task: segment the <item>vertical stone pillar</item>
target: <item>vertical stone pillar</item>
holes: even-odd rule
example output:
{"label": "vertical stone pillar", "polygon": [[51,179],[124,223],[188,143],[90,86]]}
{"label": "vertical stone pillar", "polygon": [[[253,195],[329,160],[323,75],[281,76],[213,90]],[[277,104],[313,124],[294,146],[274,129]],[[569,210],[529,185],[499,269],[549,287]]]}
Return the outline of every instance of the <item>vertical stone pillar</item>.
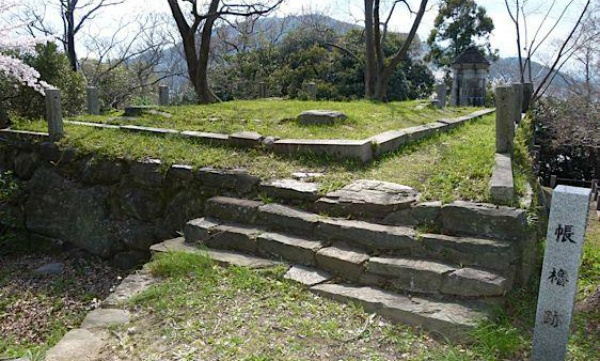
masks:
{"label": "vertical stone pillar", "polygon": [[451,95],[450,106],[455,107],[459,105],[458,102],[458,90],[459,86],[458,73],[457,69],[453,69],[453,81],[451,91]]}
{"label": "vertical stone pillar", "polygon": [[447,88],[445,84],[441,83],[436,85],[436,91],[438,99],[438,107],[440,108],[444,108],[446,107],[447,95]]}
{"label": "vertical stone pillar", "polygon": [[87,100],[88,114],[93,115],[99,115],[100,113],[100,106],[99,99],[98,90],[96,87],[90,86],[88,87],[87,88]]}
{"label": "vertical stone pillar", "polygon": [[63,137],[64,133],[63,128],[63,122],[61,102],[61,93],[60,89],[53,88],[53,89],[45,89],[46,97],[46,113],[48,124],[48,131],[50,138],[50,140],[55,141],[59,140]]}
{"label": "vertical stone pillar", "polygon": [[504,153],[511,154],[513,150],[514,146],[515,126],[514,122],[515,116],[515,97],[514,88],[511,86],[497,86],[496,91],[496,153]]}
{"label": "vertical stone pillar", "polygon": [[267,98],[267,87],[266,83],[261,81],[261,82],[258,83],[258,97],[261,98]]}
{"label": "vertical stone pillar", "polygon": [[553,191],[551,205],[541,278],[540,283],[533,341],[532,361],[561,361],[565,359],[570,326],[577,287],[577,282],[583,249],[584,238],[586,230],[590,199],[590,190],[585,188],[572,187],[560,185]]}
{"label": "vertical stone pillar", "polygon": [[528,111],[529,109],[533,94],[534,88],[534,87],[533,83],[527,82],[523,84],[523,93],[522,108],[522,112],[524,113]]}
{"label": "vertical stone pillar", "polygon": [[310,82],[306,84],[306,91],[310,100],[316,100],[317,92],[316,83],[312,82]]}
{"label": "vertical stone pillar", "polygon": [[170,102],[169,87],[165,85],[160,85],[159,88],[159,105],[162,106],[169,106]]}
{"label": "vertical stone pillar", "polygon": [[523,84],[519,83],[513,83],[512,86],[514,88],[515,96],[515,124],[519,124],[521,120],[522,107],[523,99]]}

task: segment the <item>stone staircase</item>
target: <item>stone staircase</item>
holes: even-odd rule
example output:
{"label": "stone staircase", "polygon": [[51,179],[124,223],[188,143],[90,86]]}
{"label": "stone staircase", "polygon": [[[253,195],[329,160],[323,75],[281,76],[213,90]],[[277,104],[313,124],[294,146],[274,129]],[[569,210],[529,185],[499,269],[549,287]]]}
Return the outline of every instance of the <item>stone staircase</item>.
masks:
{"label": "stone staircase", "polygon": [[233,251],[277,260],[293,265],[285,277],[304,283],[314,292],[334,299],[359,303],[369,312],[377,312],[392,321],[419,326],[450,339],[464,339],[475,324],[487,316],[490,303],[501,302],[506,292],[510,291],[518,278],[517,271],[520,260],[518,242],[485,238],[462,237],[420,232],[411,227],[329,217],[280,204],[225,197],[214,197],[206,202],[205,217],[189,221],[184,228],[185,239],[179,241],[188,245],[198,244],[211,250]]}

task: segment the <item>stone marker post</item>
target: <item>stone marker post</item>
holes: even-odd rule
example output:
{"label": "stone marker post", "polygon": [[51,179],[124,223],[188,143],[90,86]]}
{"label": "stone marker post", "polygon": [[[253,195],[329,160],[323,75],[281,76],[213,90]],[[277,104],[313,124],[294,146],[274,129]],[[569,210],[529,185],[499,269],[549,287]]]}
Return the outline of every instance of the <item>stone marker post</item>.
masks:
{"label": "stone marker post", "polygon": [[169,106],[170,104],[169,87],[165,85],[160,85],[159,88],[159,105],[162,106]]}
{"label": "stone marker post", "polygon": [[88,114],[93,115],[99,115],[100,113],[100,108],[98,90],[97,88],[93,86],[89,86],[88,88],[87,86],[87,98]]}
{"label": "stone marker post", "polygon": [[447,88],[445,84],[441,83],[436,85],[436,91],[438,99],[438,107],[440,108],[444,108],[446,107],[447,97]]}
{"label": "stone marker post", "polygon": [[530,106],[531,99],[533,95],[534,89],[533,83],[529,82],[525,82],[527,83],[523,83],[523,93],[522,108],[522,112],[524,113],[528,111]]}
{"label": "stone marker post", "polygon": [[590,189],[560,185],[553,191],[543,264],[539,291],[533,342],[532,361],[564,361],[577,286],[578,273],[582,255],[590,201]]}
{"label": "stone marker post", "polygon": [[504,153],[511,154],[514,146],[515,126],[514,122],[515,104],[515,99],[514,88],[511,86],[497,86],[496,91],[496,153]]}
{"label": "stone marker post", "polygon": [[521,115],[523,99],[523,84],[519,83],[513,83],[512,86],[514,88],[515,96],[515,124],[519,124],[521,120]]}
{"label": "stone marker post", "polygon": [[261,98],[267,98],[267,87],[266,83],[261,81],[261,82],[258,83],[258,97]]}
{"label": "stone marker post", "polygon": [[53,88],[53,89],[45,89],[46,97],[46,113],[48,124],[48,132],[51,140],[56,141],[62,138],[64,134],[63,127],[63,123],[61,103],[61,93],[60,89]]}
{"label": "stone marker post", "polygon": [[312,82],[310,82],[306,84],[306,91],[308,95],[308,98],[312,100],[316,100],[317,91],[316,84],[317,83]]}

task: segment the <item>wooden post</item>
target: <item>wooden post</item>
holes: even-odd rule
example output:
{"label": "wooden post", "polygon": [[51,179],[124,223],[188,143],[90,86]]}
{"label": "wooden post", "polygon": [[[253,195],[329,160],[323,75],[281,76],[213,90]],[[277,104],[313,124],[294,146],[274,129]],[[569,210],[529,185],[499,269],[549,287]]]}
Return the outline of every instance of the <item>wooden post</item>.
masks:
{"label": "wooden post", "polygon": [[48,124],[48,132],[51,140],[56,141],[60,140],[64,136],[63,125],[63,121],[61,103],[61,93],[60,89],[53,88],[55,89],[46,89],[46,112]]}

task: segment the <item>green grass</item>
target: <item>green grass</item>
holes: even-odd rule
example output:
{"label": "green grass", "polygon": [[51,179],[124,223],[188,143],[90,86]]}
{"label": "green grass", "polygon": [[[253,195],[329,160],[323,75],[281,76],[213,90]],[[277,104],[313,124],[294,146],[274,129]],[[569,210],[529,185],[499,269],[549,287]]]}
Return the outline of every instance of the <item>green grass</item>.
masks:
{"label": "green grass", "polygon": [[[70,119],[73,120],[117,124],[131,124],[143,126],[167,128],[179,130],[190,130],[228,134],[241,131],[254,131],[266,136],[276,136],[281,138],[316,139],[342,138],[347,139],[363,139],[388,130],[404,128],[432,122],[441,118],[453,118],[478,110],[473,108],[449,108],[442,110],[429,107],[417,110],[417,106],[424,103],[420,101],[377,103],[366,101],[340,102],[326,101],[272,100],[258,100],[246,101],[242,100],[205,105],[166,107],[160,109],[173,115],[170,119],[159,115],[147,114],[135,120],[123,120],[118,118],[119,113],[106,116],[81,116]],[[294,120],[301,112],[314,109],[342,111],[349,117],[346,121],[337,123],[332,126],[301,126]]]}
{"label": "green grass", "polygon": [[[80,149],[84,152],[98,154],[110,157],[123,157],[132,159],[157,158],[168,164],[180,163],[200,167],[210,166],[222,169],[242,168],[264,179],[290,177],[293,172],[320,172],[326,174],[320,180],[323,192],[338,188],[354,180],[363,178],[389,181],[414,187],[420,191],[424,200],[440,200],[447,202],[457,199],[477,201],[490,201],[488,186],[494,160],[495,117],[491,115],[453,130],[405,147],[367,165],[351,161],[340,162],[325,158],[307,155],[292,157],[280,156],[258,150],[242,150],[198,144],[190,140],[169,136],[164,137],[124,132],[117,130],[102,130],[66,124],[66,134],[61,145]],[[42,131],[45,125],[41,122],[21,122],[15,128]],[[518,172],[515,175],[518,181],[522,175]]]}

